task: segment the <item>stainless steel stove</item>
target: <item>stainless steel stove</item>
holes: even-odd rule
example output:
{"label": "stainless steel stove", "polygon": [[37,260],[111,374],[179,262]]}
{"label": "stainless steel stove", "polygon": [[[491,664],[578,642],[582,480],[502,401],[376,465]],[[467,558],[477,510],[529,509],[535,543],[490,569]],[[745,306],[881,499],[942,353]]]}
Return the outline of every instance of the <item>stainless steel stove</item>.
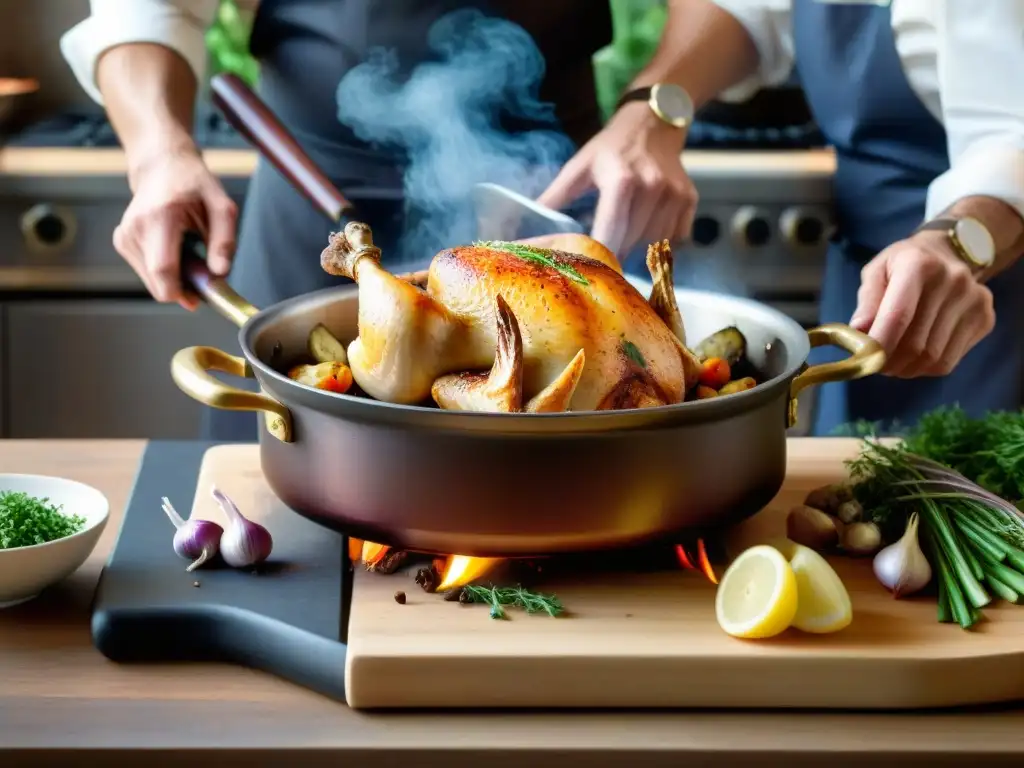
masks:
{"label": "stainless steel stove", "polygon": [[[121,437],[188,438],[196,435],[200,408],[176,389],[167,374],[168,361],[175,350],[193,343],[236,348],[235,329],[205,309],[193,314],[150,301],[139,281],[112,249],[111,235],[130,199],[115,135],[106,119],[92,108],[34,123],[0,147],[0,433],[4,437]],[[692,245],[677,255],[678,284],[743,294],[779,308],[807,326],[815,323],[826,239],[831,226],[829,214],[833,160],[813,126],[738,129],[698,121],[690,133],[684,162],[701,195]],[[195,129],[200,145],[220,157],[223,184],[239,205],[243,204],[252,157],[244,140],[211,108],[200,113]],[[53,363],[56,374],[40,376],[40,356]]]}

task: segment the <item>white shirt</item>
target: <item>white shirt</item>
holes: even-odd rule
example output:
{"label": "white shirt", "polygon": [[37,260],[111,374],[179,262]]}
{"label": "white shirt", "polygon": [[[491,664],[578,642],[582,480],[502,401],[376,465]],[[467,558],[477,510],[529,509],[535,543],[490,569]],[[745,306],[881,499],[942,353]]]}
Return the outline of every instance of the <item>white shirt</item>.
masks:
{"label": "white shirt", "polygon": [[[1024,215],[1024,0],[891,0],[892,23],[897,51],[910,86],[933,115],[946,127],[951,168],[929,185],[926,218],[932,218],[964,196],[985,195],[1004,200]],[[100,55],[112,46],[130,42],[161,43],[182,55],[201,81],[206,65],[205,30],[214,20],[219,0],[91,0],[91,15],[62,36],[61,49],[79,81],[95,102],[103,103],[95,82],[95,65]],[[761,87],[779,84],[787,79],[794,66],[790,0],[714,0],[746,26],[761,56],[757,74],[722,95],[727,98],[745,97]],[[250,0],[239,5],[252,7],[257,4]]]}

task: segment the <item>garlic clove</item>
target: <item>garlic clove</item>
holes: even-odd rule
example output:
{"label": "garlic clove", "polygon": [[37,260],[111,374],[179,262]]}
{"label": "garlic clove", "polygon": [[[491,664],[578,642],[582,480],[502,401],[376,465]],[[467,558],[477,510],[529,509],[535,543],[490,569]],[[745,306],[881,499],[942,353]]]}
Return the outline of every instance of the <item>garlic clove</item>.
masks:
{"label": "garlic clove", "polygon": [[817,551],[827,550],[835,546],[839,539],[839,533],[834,520],[824,512],[811,506],[801,505],[791,509],[787,517],[786,526],[787,538],[794,542],[811,548]]}
{"label": "garlic clove", "polygon": [[868,522],[856,522],[848,525],[844,525],[840,535],[840,546],[842,550],[852,555],[871,555],[878,551],[882,541],[881,532],[876,524]]}

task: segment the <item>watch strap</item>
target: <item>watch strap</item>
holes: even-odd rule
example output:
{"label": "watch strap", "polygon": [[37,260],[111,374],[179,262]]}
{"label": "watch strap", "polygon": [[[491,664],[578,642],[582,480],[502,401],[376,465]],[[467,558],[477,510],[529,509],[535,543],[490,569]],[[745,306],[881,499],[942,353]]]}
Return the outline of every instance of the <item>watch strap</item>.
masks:
{"label": "watch strap", "polygon": [[629,90],[621,96],[615,107],[616,111],[626,104],[635,101],[649,101],[653,90],[653,86],[645,86]]}
{"label": "watch strap", "polygon": [[923,223],[914,231],[937,231],[954,232],[958,220],[951,218],[937,218]]}

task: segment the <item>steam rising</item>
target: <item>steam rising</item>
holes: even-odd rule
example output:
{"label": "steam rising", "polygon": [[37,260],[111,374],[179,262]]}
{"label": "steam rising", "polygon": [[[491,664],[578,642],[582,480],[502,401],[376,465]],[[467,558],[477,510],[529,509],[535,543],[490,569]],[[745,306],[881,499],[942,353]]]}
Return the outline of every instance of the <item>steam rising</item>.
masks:
{"label": "steam rising", "polygon": [[428,32],[428,43],[437,60],[419,65],[410,75],[400,72],[397,57],[393,51],[378,50],[344,76],[337,90],[338,118],[364,141],[401,147],[409,159],[403,182],[407,213],[398,254],[390,254],[390,267],[397,256],[405,267],[422,266],[441,248],[473,241],[477,227],[470,195],[475,183],[493,181],[530,196],[539,194],[574,150],[572,142],[557,130],[534,130],[509,134],[499,125],[503,113],[508,117],[553,125],[553,107],[537,99],[546,63],[528,32],[506,20],[487,17],[475,9],[453,12],[437,21]]}

